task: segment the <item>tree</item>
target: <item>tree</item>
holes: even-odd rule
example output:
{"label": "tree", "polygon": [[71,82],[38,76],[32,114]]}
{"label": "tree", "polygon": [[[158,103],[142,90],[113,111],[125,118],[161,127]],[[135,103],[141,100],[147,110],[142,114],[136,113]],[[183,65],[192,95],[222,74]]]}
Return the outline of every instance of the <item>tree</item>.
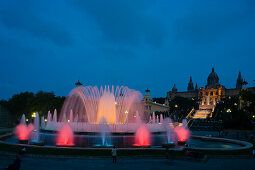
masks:
{"label": "tree", "polygon": [[[255,103],[255,96],[252,92],[245,90],[241,90],[239,96],[227,98],[222,102],[216,105],[216,106],[213,117],[217,120],[221,120],[223,121],[223,125],[225,129],[251,129],[252,127],[251,120],[253,119],[253,115],[255,112],[255,108],[253,103]],[[238,109],[238,103],[240,103],[240,99],[244,102],[244,107],[240,109]]]}
{"label": "tree", "polygon": [[170,110],[171,118],[176,118],[178,120],[183,118],[187,116],[187,115],[190,111],[193,108],[197,109],[198,107],[198,102],[197,104],[196,100],[193,100],[178,96],[176,96],[173,100],[169,101]]}
{"label": "tree", "polygon": [[38,112],[40,116],[44,116],[46,117],[49,110],[53,113],[55,107],[58,111],[59,114],[65,99],[65,97],[61,97],[57,96],[57,98],[53,92],[46,92],[40,91],[36,94],[35,94],[31,92],[25,92],[18,94],[14,95],[7,101],[2,100],[0,103],[1,104],[13,114],[16,118],[16,121],[20,119],[22,114],[25,114],[26,117],[29,118],[33,112]]}

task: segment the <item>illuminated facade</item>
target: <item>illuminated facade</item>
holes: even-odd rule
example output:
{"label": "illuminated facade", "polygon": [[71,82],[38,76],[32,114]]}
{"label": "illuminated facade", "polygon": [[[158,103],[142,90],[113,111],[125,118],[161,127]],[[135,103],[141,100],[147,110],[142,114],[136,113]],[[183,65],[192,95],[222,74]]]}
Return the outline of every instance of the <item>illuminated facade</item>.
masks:
{"label": "illuminated facade", "polygon": [[227,89],[219,83],[219,78],[215,71],[214,72],[214,68],[212,68],[212,72],[209,75],[207,79],[207,86],[198,88],[197,83],[195,88],[193,88],[193,84],[191,76],[189,81],[187,91],[185,92],[179,92],[175,84],[171,91],[167,92],[167,99],[170,100],[174,99],[177,95],[178,96],[191,99],[197,99],[199,100],[201,105],[203,105],[208,104],[208,96],[209,98],[209,104],[216,104],[218,102],[222,101],[225,97],[232,96],[238,96],[240,91],[242,88],[244,80],[242,79],[240,71],[236,82],[236,88],[232,89]]}
{"label": "illuminated facade", "polygon": [[187,91],[185,92],[179,92],[175,84],[171,91],[167,92],[167,101],[171,101],[172,100],[177,96],[188,98],[193,100],[197,100],[199,103],[199,110],[196,110],[193,118],[204,118],[211,117],[215,107],[217,103],[221,102],[224,98],[234,96],[238,96],[240,91],[243,87],[244,82],[245,82],[242,78],[240,71],[236,82],[236,88],[232,89],[227,89],[223,86],[220,84],[218,75],[216,73],[212,67],[212,71],[209,75],[207,79],[207,83],[205,87],[202,87],[198,88],[197,83],[195,88],[194,88],[191,76],[188,84]]}
{"label": "illuminated facade", "polygon": [[149,93],[151,91],[147,89],[146,92],[144,99],[144,101],[146,109],[145,109],[148,113],[149,114],[151,115],[153,112],[167,112],[169,111],[169,107],[167,103],[163,104],[162,104],[155,102],[151,101],[151,97]]}

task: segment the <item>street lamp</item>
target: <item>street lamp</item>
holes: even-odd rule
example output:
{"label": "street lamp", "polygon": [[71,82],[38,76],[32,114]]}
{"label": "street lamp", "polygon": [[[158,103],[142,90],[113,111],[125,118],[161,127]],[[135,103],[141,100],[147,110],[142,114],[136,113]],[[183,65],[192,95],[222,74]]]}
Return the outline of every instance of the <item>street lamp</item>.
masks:
{"label": "street lamp", "polygon": [[36,113],[34,111],[31,116],[33,118],[37,117],[36,116]]}

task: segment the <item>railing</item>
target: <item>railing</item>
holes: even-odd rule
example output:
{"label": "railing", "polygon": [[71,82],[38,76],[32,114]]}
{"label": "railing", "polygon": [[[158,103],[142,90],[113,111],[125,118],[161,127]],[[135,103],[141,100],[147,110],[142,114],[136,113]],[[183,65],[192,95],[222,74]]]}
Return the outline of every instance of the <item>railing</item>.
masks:
{"label": "railing", "polygon": [[192,113],[195,111],[194,106],[186,117],[186,119],[190,118]]}

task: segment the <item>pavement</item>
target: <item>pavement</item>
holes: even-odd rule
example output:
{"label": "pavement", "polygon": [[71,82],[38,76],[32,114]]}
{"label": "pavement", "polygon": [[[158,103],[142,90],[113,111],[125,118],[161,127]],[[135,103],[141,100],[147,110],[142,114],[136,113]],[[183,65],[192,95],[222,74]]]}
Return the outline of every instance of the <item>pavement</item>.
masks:
{"label": "pavement", "polygon": [[[21,170],[54,170],[68,170],[77,169],[81,170],[86,169],[105,169],[103,170],[112,169],[126,169],[130,170],[141,169],[139,170],[146,169],[150,170],[170,169],[183,170],[187,169],[192,170],[192,169],[197,170],[229,170],[227,169],[236,170],[254,170],[255,163],[255,159],[249,157],[245,158],[240,157],[224,158],[211,158],[204,162],[198,161],[171,160],[167,160],[163,158],[158,158],[148,157],[144,158],[140,157],[123,157],[117,158],[117,163],[113,165],[111,157],[82,157],[78,158],[50,157],[39,157],[35,156],[23,155],[21,158]],[[15,159],[15,155],[0,154],[0,169],[6,168]]]}

